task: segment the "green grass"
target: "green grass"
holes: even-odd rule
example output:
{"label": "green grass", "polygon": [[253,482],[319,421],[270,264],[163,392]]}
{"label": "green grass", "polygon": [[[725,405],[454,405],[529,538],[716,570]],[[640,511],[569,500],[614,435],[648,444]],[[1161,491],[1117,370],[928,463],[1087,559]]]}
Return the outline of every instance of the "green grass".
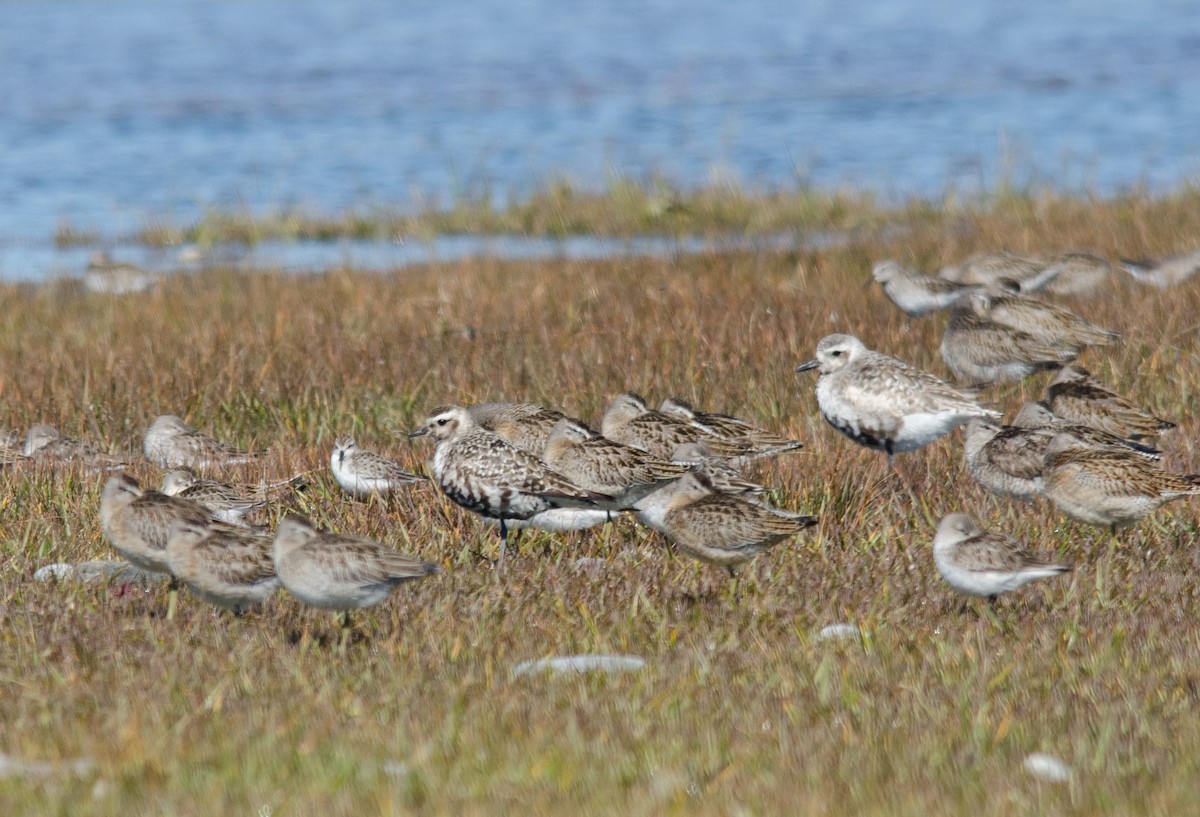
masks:
{"label": "green grass", "polygon": [[[1063,520],[1046,504],[1018,505],[986,496],[963,471],[958,435],[900,459],[920,498],[916,508],[886,475],[883,457],[855,447],[818,419],[811,377],[791,371],[826,333],[845,330],[916,364],[944,372],[936,352],[944,317],[907,321],[867,279],[871,260],[890,255],[929,270],[979,249],[1149,256],[1190,249],[1200,228],[1194,196],[1097,200],[1031,196],[936,212],[898,232],[878,229],[830,251],[741,253],[581,262],[463,262],[369,274],[346,272],[300,278],[220,272],[174,279],[152,294],[115,299],[60,286],[2,288],[7,319],[0,325],[0,408],[13,428],[45,421],[118,450],[136,451],[149,420],[170,411],[231,442],[271,447],[266,464],[229,472],[241,480],[311,469],[318,483],[298,504],[321,525],[379,538],[444,566],[443,576],[402,588],[388,603],[358,616],[359,639],[339,656],[333,620],[281,594],[262,611],[234,621],[184,593],[177,621],[165,622],[166,591],[34,583],[32,571],[51,562],[113,557],[97,526],[100,476],[19,469],[0,475],[0,753],[33,761],[95,760],[89,773],[0,778],[0,814],[488,814],[521,809],[529,814],[1178,814],[1192,811],[1200,765],[1200,605],[1196,507],[1180,501],[1123,535],[1124,546],[1108,555],[1107,534]],[[431,450],[398,437],[436,403],[511,399],[540,401],[595,420],[609,396],[627,388],[739,414],[808,441],[805,450],[762,467],[778,504],[821,515],[821,526],[755,561],[735,599],[722,572],[686,560],[629,520],[587,536],[527,535],[500,577],[474,554],[494,552],[488,528],[427,488],[383,506],[344,499],[325,472],[333,438],[345,429],[417,469]],[[1196,472],[1199,295],[1194,285],[1163,293],[1117,279],[1105,293],[1069,305],[1127,338],[1121,346],[1085,356],[1085,366],[1182,426],[1165,439],[1168,468]],[[1006,597],[993,618],[964,605],[937,577],[930,549],[933,523],[958,509],[1076,563],[1076,572]],[[612,677],[511,679],[522,660],[595,650],[638,654],[649,663],[644,672]],[[1069,785],[1038,783],[1020,768],[1031,751],[1055,753],[1075,769]],[[819,642],[821,626],[850,620],[868,633],[862,642]],[[989,395],[1007,409],[1041,391],[1036,380]],[[850,206],[845,219],[893,224],[888,214]],[[610,560],[598,575],[572,567],[583,555]],[[159,475],[143,462],[131,470],[149,482]]]}

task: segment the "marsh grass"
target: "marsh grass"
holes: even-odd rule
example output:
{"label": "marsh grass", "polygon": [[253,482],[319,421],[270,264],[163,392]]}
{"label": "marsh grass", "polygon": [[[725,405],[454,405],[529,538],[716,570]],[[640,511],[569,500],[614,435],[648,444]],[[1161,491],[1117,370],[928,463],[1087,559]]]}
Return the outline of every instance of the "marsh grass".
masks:
{"label": "marsh grass", "polygon": [[[12,428],[42,422],[131,453],[152,417],[170,411],[227,440],[272,449],[265,463],[227,472],[244,481],[311,470],[317,482],[296,504],[321,525],[373,536],[443,565],[443,575],[402,589],[386,604],[357,616],[356,642],[339,656],[333,619],[280,594],[260,612],[232,620],[184,593],[177,621],[165,622],[166,590],[33,582],[34,569],[52,562],[113,557],[98,528],[99,475],[17,468],[0,477],[0,753],[29,760],[94,759],[91,772],[0,779],[2,814],[614,813],[619,814],[1178,814],[1193,810],[1200,765],[1200,613],[1196,507],[1180,501],[1125,534],[1110,555],[1106,534],[1062,519],[1044,504],[1018,505],[988,497],[964,474],[958,435],[899,460],[917,503],[886,472],[883,457],[852,446],[818,419],[811,377],[791,371],[828,332],[853,331],[871,345],[936,371],[942,316],[909,322],[866,282],[870,261],[887,255],[929,269],[984,248],[1040,253],[1074,248],[1113,257],[1189,250],[1200,232],[1200,212],[1187,197],[1095,201],[1022,199],[876,233],[829,251],[741,253],[581,262],[464,262],[361,275],[348,271],[294,278],[226,271],[171,279],[149,295],[111,299],[59,285],[5,288],[0,341],[0,406]],[[501,576],[482,557],[496,553],[491,531],[427,487],[388,503],[358,503],[340,496],[325,469],[334,436],[347,430],[417,469],[431,451],[399,437],[436,403],[511,399],[544,402],[595,420],[609,395],[630,388],[740,414],[808,441],[804,451],[761,466],[775,503],[820,515],[820,527],[753,562],[737,598],[720,572],[683,559],[629,519],[584,536],[526,535]],[[1125,333],[1124,345],[1084,357],[1094,372],[1182,425],[1164,440],[1169,468],[1196,472],[1199,297],[1195,285],[1164,293],[1115,279],[1106,293],[1069,303],[1094,321]],[[937,576],[929,549],[935,520],[958,509],[1076,563],[1076,572],[1004,598],[994,616],[952,594]],[[608,677],[511,679],[519,661],[581,652],[631,652],[648,660],[644,672]],[[1022,771],[1022,758],[1038,750],[1059,756],[1075,770],[1070,784],[1043,784]],[[839,621],[862,627],[861,641],[818,641],[817,631]],[[990,395],[1008,408],[1040,392],[1044,378]],[[580,556],[606,559],[601,569],[576,569]],[[151,483],[160,476],[142,462],[132,472]]]}

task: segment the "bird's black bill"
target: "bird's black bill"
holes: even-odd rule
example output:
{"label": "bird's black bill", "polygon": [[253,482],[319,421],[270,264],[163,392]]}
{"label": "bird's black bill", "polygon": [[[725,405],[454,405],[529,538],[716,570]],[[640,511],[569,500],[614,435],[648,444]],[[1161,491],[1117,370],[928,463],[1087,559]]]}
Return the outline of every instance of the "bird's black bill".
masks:
{"label": "bird's black bill", "polygon": [[422,436],[428,433],[428,429],[424,427],[408,432],[408,437],[411,438]]}
{"label": "bird's black bill", "polygon": [[819,365],[819,360],[814,359],[807,362],[803,363],[796,367],[795,372],[801,372],[808,371],[817,368]]}

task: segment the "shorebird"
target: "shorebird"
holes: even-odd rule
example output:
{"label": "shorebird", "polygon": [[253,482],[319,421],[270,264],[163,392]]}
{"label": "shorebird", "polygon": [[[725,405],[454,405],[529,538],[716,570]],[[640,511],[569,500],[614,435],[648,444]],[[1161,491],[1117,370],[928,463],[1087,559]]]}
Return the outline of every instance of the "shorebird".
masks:
{"label": "shorebird", "polygon": [[1015,382],[1039,371],[1055,368],[1074,359],[1078,352],[1075,348],[1046,342],[1025,332],[992,320],[988,315],[987,296],[982,293],[971,293],[953,313],[945,329],[940,347],[940,353],[947,367],[959,381],[978,386],[996,383]]}
{"label": "shorebird", "polygon": [[552,430],[557,422],[567,416],[560,412],[534,403],[480,403],[465,408],[475,423],[514,445],[540,457]]}
{"label": "shorebird", "polygon": [[361,537],[321,531],[305,518],[293,514],[280,523],[272,545],[272,555],[276,574],[287,591],[309,606],[340,611],[341,642],[344,649],[350,623],[350,610],[380,604],[400,584],[437,574],[441,569],[435,564],[402,554],[376,541]]}
{"label": "shorebird", "polygon": [[1036,257],[1025,257],[1005,252],[1001,253],[976,253],[958,264],[945,267],[937,273],[939,277],[964,284],[988,286],[996,286],[1005,282],[1011,282],[1018,286],[1019,290],[1026,293],[1038,291],[1051,283],[1060,272],[1045,259]]}
{"label": "shorebird", "polygon": [[58,430],[48,425],[41,424],[31,427],[24,441],[23,455],[31,460],[41,463],[74,463],[89,468],[113,470],[123,467],[128,464],[119,458],[106,453],[86,442],[61,435]]}
{"label": "shorebird", "polygon": [[1070,434],[1055,434],[1047,449],[1044,474],[1044,492],[1060,512],[1082,522],[1110,528],[1115,542],[1116,528],[1133,524],[1172,500],[1200,493],[1200,475],[1183,475],[1167,472],[1137,453],[1120,448],[1084,449]]}
{"label": "shorebird", "polygon": [[1042,401],[1032,401],[1023,405],[1012,420],[1012,425],[1020,428],[1046,430],[1051,432],[1068,434],[1075,440],[1077,447],[1101,449],[1106,448],[1115,448],[1131,451],[1146,459],[1156,461],[1161,459],[1161,451],[1152,445],[1118,436],[1088,425],[1075,422],[1059,417]]}
{"label": "shorebird", "polygon": [[1055,433],[1047,429],[1031,429],[999,425],[983,418],[973,418],[965,425],[964,460],[968,471],[979,484],[993,494],[1030,501],[1043,493],[1044,450]]}
{"label": "shorebird", "polygon": [[386,497],[397,491],[426,480],[424,476],[413,474],[406,471],[396,462],[381,455],[358,447],[354,438],[343,434],[336,439],[330,461],[333,474],[339,486],[357,499],[365,499],[374,496]]}
{"label": "shorebird", "polygon": [[728,414],[706,412],[696,409],[687,401],[678,397],[669,397],[661,403],[658,410],[661,414],[687,424],[714,438],[736,445],[746,445],[751,450],[740,458],[749,460],[775,456],[802,448],[803,443],[757,427],[745,420]]}
{"label": "shorebird", "polygon": [[1053,274],[1053,278],[1045,287],[1046,291],[1059,296],[1085,296],[1093,294],[1096,290],[1110,282],[1113,272],[1113,266],[1109,261],[1091,254],[1074,252],[1060,254],[1051,260],[1045,271],[1048,274]]}
{"label": "shorebird", "polygon": [[645,496],[687,473],[686,467],[655,458],[646,451],[611,440],[576,420],[565,418],[557,423],[547,441],[542,459],[552,469],[580,488],[613,497],[616,507],[626,508]]}
{"label": "shorebird", "polygon": [[175,415],[162,415],[155,419],[144,435],[143,447],[146,459],[164,468],[188,467],[195,468],[246,463],[259,457],[259,452],[239,449],[221,442],[198,431]]}
{"label": "shorebird", "polygon": [[745,442],[722,439],[687,422],[649,408],[642,397],[632,392],[625,392],[612,399],[601,421],[600,431],[603,436],[632,447],[643,449],[659,459],[667,460],[678,446],[686,443],[703,441],[716,456],[729,458],[743,456],[751,452],[752,447]]}
{"label": "shorebird", "polygon": [[878,262],[872,269],[873,280],[880,284],[888,298],[909,317],[919,317],[951,307],[964,292],[975,290],[977,286],[955,282],[942,277],[925,275],[904,267],[891,259]]}
{"label": "shorebird", "polygon": [[1053,413],[1061,418],[1086,425],[1126,439],[1152,438],[1161,432],[1176,427],[1175,423],[1156,417],[1108,388],[1092,377],[1087,370],[1076,366],[1065,366],[1052,379],[1046,392],[1046,402]]}
{"label": "shorebird", "polygon": [[679,445],[672,454],[671,461],[698,473],[707,478],[716,490],[723,493],[757,495],[767,492],[767,487],[746,478],[742,472],[725,460],[715,457],[703,441]]}
{"label": "shorebird", "polygon": [[1172,256],[1157,260],[1139,260],[1121,259],[1121,268],[1139,283],[1162,288],[1168,288],[1188,280],[1200,272],[1200,248],[1189,253]]}
{"label": "shorebird", "polygon": [[817,368],[820,372],[816,388],[818,404],[824,419],[837,430],[858,444],[887,453],[889,466],[894,466],[895,453],[918,450],[975,417],[1000,418],[999,412],[980,406],[971,394],[956,388],[930,373],[868,348],[857,337],[836,333],[821,340],[816,348],[816,358],[797,367],[798,372]]}
{"label": "shorebird", "polygon": [[216,480],[201,478],[192,468],[183,467],[170,470],[164,474],[160,489],[162,493],[194,501],[208,508],[218,518],[233,525],[246,525],[245,517],[265,507],[271,502],[304,485],[306,481],[302,475],[274,483],[264,483],[254,486],[238,486]]}
{"label": "shorebird", "polygon": [[690,473],[677,481],[645,497],[636,504],[640,519],[651,528],[662,533],[687,555],[705,562],[725,567],[733,577],[736,567],[756,556],[767,548],[816,524],[817,517],[781,511],[737,495],[720,493],[702,475]]}
{"label": "shorebird", "polygon": [[1121,334],[1093,325],[1069,310],[1048,303],[1034,297],[1012,292],[994,290],[987,292],[979,292],[964,296],[972,299],[972,310],[979,316],[1020,331],[1050,345],[1073,349],[1078,353],[1087,347],[1107,345],[1118,342]]}
{"label": "shorebird", "polygon": [[539,513],[554,507],[615,508],[612,496],[579,488],[532,454],[476,424],[468,410],[459,406],[437,407],[421,428],[409,433],[412,437],[431,434],[437,442],[433,463],[434,477],[445,494],[457,504],[480,515],[500,520],[501,562],[504,558],[507,540],[507,520],[527,520]]}
{"label": "shorebird", "polygon": [[130,563],[149,572],[171,575],[170,592],[167,619],[173,618],[176,606],[178,583],[171,570],[166,553],[167,541],[171,524],[178,519],[188,518],[201,519],[211,523],[221,524],[214,515],[201,505],[189,500],[169,496],[154,490],[142,489],[137,480],[123,473],[109,477],[103,489],[99,511],[102,532],[116,551]]}
{"label": "shorebird", "polygon": [[160,276],[129,263],[113,261],[106,251],[96,251],[90,258],[83,277],[84,288],[92,292],[113,295],[122,295],[145,291],[160,281]]}
{"label": "shorebird", "polygon": [[983,530],[970,516],[954,512],[940,521],[933,542],[933,553],[938,570],[949,585],[961,593],[987,599],[993,606],[1000,594],[1014,590],[1031,581],[1061,574],[1070,570],[1069,566],[1032,554],[1025,545],[1006,535]]}
{"label": "shorebird", "polygon": [[172,521],[168,531],[165,553],[172,575],[187,585],[197,595],[209,603],[230,610],[237,616],[262,603],[277,591],[279,584],[271,554],[273,538],[270,534],[255,533],[245,529],[213,524],[207,518],[186,516]]}

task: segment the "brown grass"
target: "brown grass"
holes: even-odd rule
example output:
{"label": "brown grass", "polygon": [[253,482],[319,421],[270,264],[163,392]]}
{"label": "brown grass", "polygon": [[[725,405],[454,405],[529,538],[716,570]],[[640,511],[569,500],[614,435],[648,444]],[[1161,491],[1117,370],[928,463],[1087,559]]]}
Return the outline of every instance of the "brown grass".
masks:
{"label": "brown grass", "polygon": [[[1086,250],[1116,258],[1190,249],[1200,231],[1200,211],[1188,199],[1094,201],[1020,198],[821,252],[709,255],[600,262],[467,262],[370,275],[344,271],[304,279],[223,272],[171,280],[154,294],[114,299],[55,286],[5,288],[0,345],[0,405],[14,428],[42,421],[122,450],[135,450],[154,415],[171,411],[230,441],[272,447],[266,466],[232,473],[245,479],[309,468],[321,476],[299,506],[323,525],[376,537],[442,564],[446,571],[358,617],[359,638],[344,658],[336,654],[334,622],[281,594],[265,610],[236,621],[183,594],[178,621],[165,622],[165,591],[34,583],[33,570],[51,562],[112,557],[97,527],[99,476],[18,469],[0,478],[0,753],[29,760],[95,759],[92,772],[0,779],[0,814],[485,814],[523,809],[527,814],[1178,814],[1193,810],[1200,759],[1200,606],[1195,507],[1179,502],[1127,533],[1111,555],[1104,534],[1063,520],[1047,507],[989,499],[964,474],[957,435],[900,460],[922,499],[915,507],[885,474],[883,457],[854,447],[819,421],[810,377],[792,373],[824,334],[839,330],[936,372],[942,317],[909,322],[866,282],[870,261],[887,255],[930,269],[979,249]],[[720,572],[684,560],[629,520],[587,536],[528,535],[501,577],[478,558],[495,544],[477,520],[426,489],[385,506],[345,500],[324,472],[333,437],[345,429],[417,467],[430,451],[395,436],[438,402],[514,399],[544,402],[594,420],[610,394],[629,388],[737,413],[809,441],[807,449],[764,468],[777,504],[821,515],[821,527],[757,560],[736,599]],[[1089,353],[1084,364],[1182,426],[1165,440],[1171,469],[1198,471],[1197,286],[1164,293],[1116,280],[1106,293],[1071,305],[1127,338],[1115,351]],[[929,545],[935,520],[958,508],[1076,562],[1077,572],[1007,597],[994,617],[964,605],[936,576]],[[633,652],[649,662],[645,672],[619,677],[509,679],[512,666],[529,658],[591,651]],[[1076,770],[1070,785],[1041,784],[1021,770],[1024,755],[1053,752]],[[817,641],[820,627],[850,620],[869,633],[862,643]],[[1007,408],[1041,390],[1036,381],[993,394]],[[610,560],[596,576],[572,567],[581,555]]]}

